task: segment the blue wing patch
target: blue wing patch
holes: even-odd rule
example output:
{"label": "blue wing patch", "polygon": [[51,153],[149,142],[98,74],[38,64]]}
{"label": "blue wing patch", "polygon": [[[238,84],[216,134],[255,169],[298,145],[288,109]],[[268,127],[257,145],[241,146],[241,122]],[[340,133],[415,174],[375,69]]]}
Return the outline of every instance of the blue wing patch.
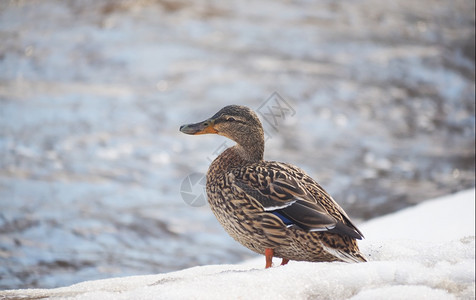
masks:
{"label": "blue wing patch", "polygon": [[281,219],[285,225],[293,225],[294,223],[289,219],[284,216],[283,215],[276,211],[272,211],[271,213],[272,213]]}

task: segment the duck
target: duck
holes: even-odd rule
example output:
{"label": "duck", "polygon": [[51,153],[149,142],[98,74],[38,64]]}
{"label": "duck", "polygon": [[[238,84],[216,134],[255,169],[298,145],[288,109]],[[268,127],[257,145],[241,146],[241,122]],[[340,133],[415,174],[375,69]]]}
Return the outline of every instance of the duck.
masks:
{"label": "duck", "polygon": [[265,144],[263,126],[255,112],[246,106],[236,105],[227,105],[211,117],[201,122],[188,124],[180,126],[180,131],[188,135],[217,134],[233,140],[236,144],[228,148],[213,160],[206,174],[206,189],[209,206],[220,224],[231,237],[250,250],[265,256],[265,268],[272,267],[273,257],[282,258],[281,265],[285,265],[290,261],[329,262],[341,262],[354,263],[367,261],[357,244],[364,236],[340,205],[312,178],[303,170],[289,163],[264,160],[264,148]]}

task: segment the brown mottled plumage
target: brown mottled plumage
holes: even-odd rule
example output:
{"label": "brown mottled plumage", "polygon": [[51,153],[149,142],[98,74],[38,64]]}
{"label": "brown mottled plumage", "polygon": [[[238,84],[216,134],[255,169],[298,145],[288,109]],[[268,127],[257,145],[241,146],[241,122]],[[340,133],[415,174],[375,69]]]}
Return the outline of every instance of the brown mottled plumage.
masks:
{"label": "brown mottled plumage", "polygon": [[207,174],[207,191],[210,207],[225,230],[236,240],[251,250],[266,256],[266,267],[270,267],[272,256],[283,258],[282,264],[286,264],[288,260],[305,261],[329,261],[362,262],[367,261],[359,250],[356,240],[364,237],[344,211],[321,186],[302,170],[290,164],[263,160],[264,148],[264,139],[262,125],[255,113],[246,106],[231,105],[223,108],[211,118],[199,123],[180,126],[180,131],[190,134],[214,133],[228,137],[238,144],[227,149],[212,162]]}

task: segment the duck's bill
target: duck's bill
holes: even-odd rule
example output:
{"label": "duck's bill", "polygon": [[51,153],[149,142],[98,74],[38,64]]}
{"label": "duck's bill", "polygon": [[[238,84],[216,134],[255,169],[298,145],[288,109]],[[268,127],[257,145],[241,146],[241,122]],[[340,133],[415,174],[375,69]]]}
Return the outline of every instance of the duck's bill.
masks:
{"label": "duck's bill", "polygon": [[219,132],[214,128],[214,124],[213,120],[207,120],[205,121],[193,124],[189,124],[183,125],[180,127],[180,131],[186,134],[194,135],[203,134],[215,134]]}

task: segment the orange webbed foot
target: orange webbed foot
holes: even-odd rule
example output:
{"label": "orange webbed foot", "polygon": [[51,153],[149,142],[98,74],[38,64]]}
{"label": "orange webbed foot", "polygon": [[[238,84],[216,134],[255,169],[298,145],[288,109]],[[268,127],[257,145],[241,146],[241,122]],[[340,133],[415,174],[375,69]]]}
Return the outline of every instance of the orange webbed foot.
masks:
{"label": "orange webbed foot", "polygon": [[[272,265],[272,261],[274,254],[274,250],[270,248],[266,248],[265,251],[266,264],[265,268],[270,268]],[[281,266],[282,265],[286,265],[289,261],[290,260],[286,258],[282,258]]]}
{"label": "orange webbed foot", "polygon": [[270,268],[272,265],[272,259],[274,254],[274,250],[269,248],[266,248],[265,251],[266,264],[265,268]]}

